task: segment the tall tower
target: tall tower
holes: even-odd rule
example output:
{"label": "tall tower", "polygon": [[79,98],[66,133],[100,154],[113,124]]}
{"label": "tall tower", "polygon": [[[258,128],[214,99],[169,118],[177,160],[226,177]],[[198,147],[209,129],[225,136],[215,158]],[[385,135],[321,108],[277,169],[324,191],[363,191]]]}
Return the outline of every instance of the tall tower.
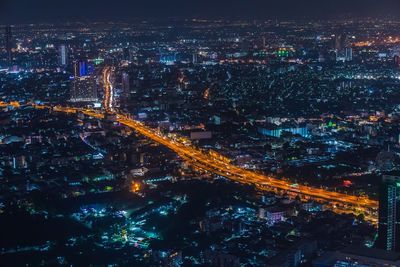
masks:
{"label": "tall tower", "polygon": [[130,93],[130,87],[129,74],[128,74],[124,72],[122,74],[122,96],[124,104],[125,104],[129,101]]}
{"label": "tall tower", "polygon": [[59,52],[60,66],[65,67],[68,63],[68,49],[66,45],[65,44],[61,44],[59,47]]}
{"label": "tall tower", "polygon": [[73,62],[73,68],[74,76],[77,77],[82,77],[89,76],[94,73],[94,68],[93,64],[90,63],[90,64],[85,60],[78,60]]}
{"label": "tall tower", "polygon": [[353,52],[351,47],[346,47],[345,51],[345,55],[346,61],[352,61],[353,57]]}
{"label": "tall tower", "polygon": [[70,94],[70,101],[75,102],[93,102],[98,101],[97,93],[97,89],[96,78],[93,76],[83,76],[81,77],[73,77],[75,78],[71,81]]}
{"label": "tall tower", "polygon": [[11,26],[6,26],[5,31],[5,41],[7,57],[7,61],[8,67],[11,67],[12,63],[12,35]]}
{"label": "tall tower", "polygon": [[88,65],[86,61],[74,61],[73,67],[74,75],[71,82],[70,91],[70,101],[75,102],[93,102],[98,101],[97,89],[96,76],[88,74]]}
{"label": "tall tower", "polygon": [[79,64],[79,76],[84,77],[85,75],[86,77],[88,73],[87,72],[87,65],[86,61],[80,61]]}
{"label": "tall tower", "polygon": [[400,251],[400,176],[383,175],[383,178],[380,192],[379,203],[379,213],[378,236],[377,245],[381,248],[390,251]]}
{"label": "tall tower", "polygon": [[348,61],[352,61],[353,59],[353,52],[348,38],[347,37],[346,33],[343,32],[336,35],[335,36],[335,42],[334,47],[336,55],[336,61],[344,61],[342,62]]}
{"label": "tall tower", "polygon": [[195,51],[192,55],[192,62],[193,64],[197,64],[198,60],[198,55]]}
{"label": "tall tower", "polygon": [[346,41],[347,37],[345,33],[340,33],[335,35],[335,50],[338,52],[344,49],[346,45]]}

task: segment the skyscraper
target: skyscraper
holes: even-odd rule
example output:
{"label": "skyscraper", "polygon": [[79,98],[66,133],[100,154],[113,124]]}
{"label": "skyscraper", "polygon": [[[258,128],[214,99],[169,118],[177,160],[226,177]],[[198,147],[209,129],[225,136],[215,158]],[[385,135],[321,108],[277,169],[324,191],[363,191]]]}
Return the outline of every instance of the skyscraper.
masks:
{"label": "skyscraper", "polygon": [[59,52],[60,66],[65,67],[68,63],[68,49],[66,45],[65,44],[61,44],[59,47]]}
{"label": "skyscraper", "polygon": [[87,65],[85,61],[80,61],[79,64],[79,76],[84,77],[82,76],[87,76]]}
{"label": "skyscraper", "polygon": [[75,61],[73,65],[74,76],[77,77],[84,77],[92,75],[95,72],[94,65],[92,62],[88,62],[85,60],[78,60],[80,61]]}
{"label": "skyscraper", "polygon": [[130,87],[129,74],[125,73],[122,73],[122,97],[121,101],[124,105],[125,104],[129,101],[130,93]]}
{"label": "skyscraper", "polygon": [[336,51],[340,51],[344,49],[346,45],[346,41],[347,37],[345,33],[340,33],[336,35],[335,36],[335,49]]}
{"label": "skyscraper", "polygon": [[400,251],[400,176],[384,175],[382,181],[380,193],[379,204],[379,213],[378,236],[377,245],[381,248],[390,251]]}
{"label": "skyscraper", "polygon": [[86,61],[74,61],[74,77],[72,78],[70,90],[70,101],[75,102],[94,102],[98,100],[97,92],[97,88],[96,77],[93,75],[88,75],[87,65]]}
{"label": "skyscraper", "polygon": [[192,56],[192,62],[193,64],[197,64],[198,60],[198,54],[197,53],[193,53]]}
{"label": "skyscraper", "polygon": [[97,95],[97,86],[95,77],[91,76],[86,76],[82,77],[74,77],[71,83],[71,96],[70,101],[75,102],[94,102],[98,100]]}
{"label": "skyscraper", "polygon": [[336,35],[335,36],[335,43],[334,48],[336,55],[336,61],[341,61],[343,62],[348,61],[352,61],[353,59],[353,52],[350,44],[346,34],[345,33],[341,33]]}
{"label": "skyscraper", "polygon": [[352,61],[353,57],[353,52],[351,47],[346,47],[345,50],[345,55],[346,61]]}
{"label": "skyscraper", "polygon": [[5,41],[7,57],[7,61],[8,67],[11,67],[12,63],[12,35],[11,26],[6,26],[5,31]]}

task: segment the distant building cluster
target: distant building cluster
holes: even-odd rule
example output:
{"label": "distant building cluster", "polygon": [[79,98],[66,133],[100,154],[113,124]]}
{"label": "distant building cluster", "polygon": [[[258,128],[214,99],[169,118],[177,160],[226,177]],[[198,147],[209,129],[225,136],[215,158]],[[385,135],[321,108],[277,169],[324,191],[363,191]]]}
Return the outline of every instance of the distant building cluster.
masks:
{"label": "distant building cluster", "polygon": [[112,21],[29,24],[2,26],[3,40],[0,46],[0,266],[190,266],[353,267],[400,266],[400,49],[399,22],[394,19],[359,19],[352,18],[323,21],[289,20],[253,20],[193,19]]}

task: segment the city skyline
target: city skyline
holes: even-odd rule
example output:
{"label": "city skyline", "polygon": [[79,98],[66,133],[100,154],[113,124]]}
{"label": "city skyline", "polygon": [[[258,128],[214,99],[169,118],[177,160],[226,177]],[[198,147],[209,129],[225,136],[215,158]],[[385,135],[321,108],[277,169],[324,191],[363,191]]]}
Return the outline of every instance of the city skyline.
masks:
{"label": "city skyline", "polygon": [[[400,20],[393,16],[380,17],[379,12],[396,7],[397,3],[349,2],[322,3],[312,0],[301,3],[291,1],[198,3],[189,4],[177,0],[167,3],[156,2],[136,3],[125,1],[88,3],[39,1],[32,6],[26,2],[6,4],[13,19],[1,26],[0,53],[0,236],[0,261],[8,266],[92,266],[228,267],[235,266],[306,267],[350,267],[400,266],[400,85]],[[22,12],[14,16],[13,8]]]}

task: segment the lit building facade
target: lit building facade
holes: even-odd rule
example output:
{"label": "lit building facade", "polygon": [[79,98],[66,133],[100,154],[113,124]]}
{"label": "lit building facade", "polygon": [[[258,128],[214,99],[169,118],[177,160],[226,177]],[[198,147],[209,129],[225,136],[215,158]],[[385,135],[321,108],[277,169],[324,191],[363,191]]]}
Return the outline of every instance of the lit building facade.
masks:
{"label": "lit building facade", "polygon": [[65,44],[61,44],[59,47],[59,55],[60,65],[64,67],[68,64],[68,49],[66,45]]}
{"label": "lit building facade", "polygon": [[377,245],[381,248],[390,251],[400,251],[400,183],[400,176],[384,175],[383,178],[380,192],[379,207],[379,215],[378,236]]}
{"label": "lit building facade", "polygon": [[74,78],[71,83],[71,96],[70,101],[75,102],[91,102],[98,101],[97,92],[97,88],[96,79],[92,76],[86,76],[84,77],[74,77]]}

